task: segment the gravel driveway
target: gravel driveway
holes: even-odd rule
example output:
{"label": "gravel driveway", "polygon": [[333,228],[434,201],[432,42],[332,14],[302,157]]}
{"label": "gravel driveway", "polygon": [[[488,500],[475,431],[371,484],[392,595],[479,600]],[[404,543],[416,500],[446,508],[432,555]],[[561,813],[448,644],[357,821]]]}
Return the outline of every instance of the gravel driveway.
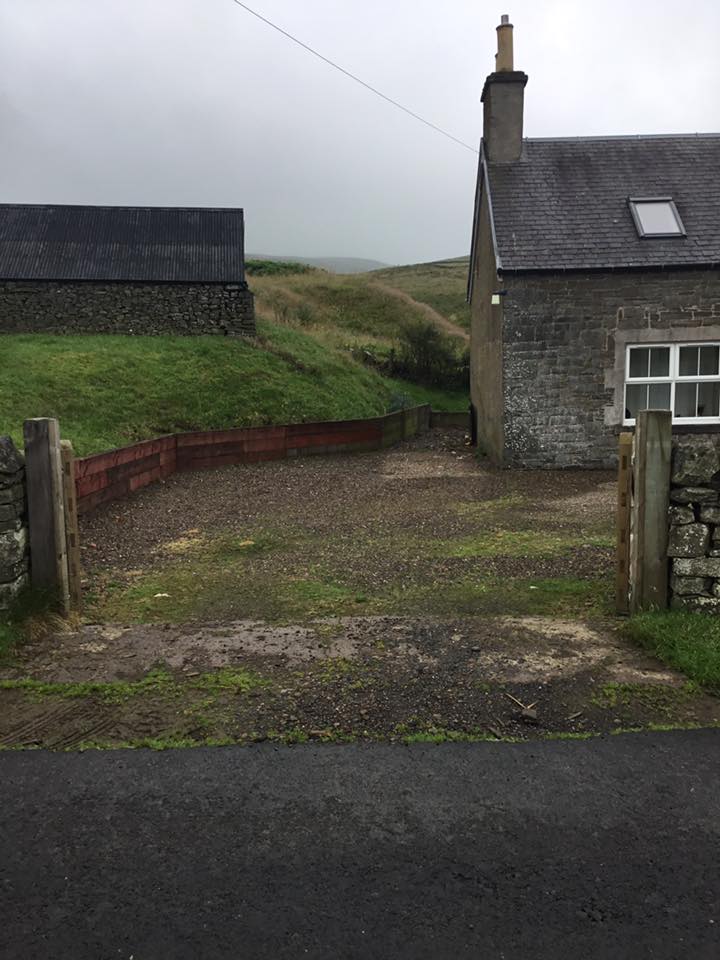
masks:
{"label": "gravel driveway", "polygon": [[611,608],[615,482],[607,473],[498,470],[478,461],[459,432],[435,431],[392,450],[350,457],[317,457],[179,475],[84,519],[82,534],[87,584],[86,622],[67,633],[34,638],[0,674],[0,745],[56,747],[256,741],[466,739],[576,736],[656,725],[708,725],[720,721],[717,703],[626,641]]}

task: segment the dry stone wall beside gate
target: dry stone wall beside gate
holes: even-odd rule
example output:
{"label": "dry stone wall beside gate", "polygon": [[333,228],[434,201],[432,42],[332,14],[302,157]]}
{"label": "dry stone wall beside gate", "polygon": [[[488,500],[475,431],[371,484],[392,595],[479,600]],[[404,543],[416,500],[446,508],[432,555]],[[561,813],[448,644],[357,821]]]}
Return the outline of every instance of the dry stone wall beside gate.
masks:
{"label": "dry stone wall beside gate", "polygon": [[25,478],[24,461],[9,437],[0,437],[0,613],[6,610],[29,581],[29,551],[26,515]]}
{"label": "dry stone wall beside gate", "polygon": [[687,437],[678,439],[674,446],[671,478],[668,551],[671,567],[670,574],[671,606],[720,613],[720,437]]}

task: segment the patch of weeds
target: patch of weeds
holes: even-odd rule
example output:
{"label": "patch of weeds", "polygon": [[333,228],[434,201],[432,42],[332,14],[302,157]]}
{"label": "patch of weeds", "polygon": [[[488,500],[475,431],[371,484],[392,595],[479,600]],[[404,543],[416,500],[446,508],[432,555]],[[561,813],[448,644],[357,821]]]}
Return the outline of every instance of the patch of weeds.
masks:
{"label": "patch of weeds", "polygon": [[270,681],[247,670],[227,667],[215,672],[203,674],[191,680],[188,685],[196,689],[219,693],[224,692],[236,694],[244,693],[259,687],[266,687],[270,685]]}
{"label": "patch of weeds", "polygon": [[[432,725],[428,726],[421,725],[418,730],[419,721],[415,718],[411,718],[409,722],[396,724],[393,734],[405,744],[422,743],[438,744],[456,742],[486,742],[499,741],[499,737],[485,730],[478,728],[467,730],[453,730]],[[502,738],[504,742],[506,738]]]}
{"label": "patch of weeds", "polygon": [[74,746],[67,748],[66,752],[94,750],[139,749],[148,749],[160,751],[170,749],[184,749],[198,747],[216,747],[233,745],[235,741],[229,737],[220,737],[200,739],[180,738],[168,736],[155,738],[140,738],[135,740],[113,741],[84,741]]}
{"label": "patch of weeds", "polygon": [[331,683],[341,679],[346,679],[358,666],[345,658],[331,658],[324,661],[316,674],[317,679],[322,683]]}
{"label": "patch of weeds", "polygon": [[441,555],[456,558],[489,557],[551,557],[561,555],[583,546],[596,546],[605,547],[610,545],[607,537],[591,535],[586,536],[539,530],[518,530],[498,529],[472,536],[437,542],[435,548]]}
{"label": "patch of weeds", "polygon": [[461,615],[532,615],[568,617],[587,616],[602,616],[611,612],[612,586],[609,579],[593,581],[570,578],[560,578],[544,580],[478,578],[403,588],[395,588],[378,608],[388,612],[415,615],[419,613]]}
{"label": "patch of weeds", "polygon": [[692,680],[716,694],[720,694],[720,618],[709,614],[678,610],[640,613],[630,618],[623,627],[623,633],[667,664],[680,670]]}
{"label": "patch of weeds", "polygon": [[679,688],[662,685],[631,683],[608,683],[602,686],[600,690],[591,697],[591,702],[596,706],[606,709],[610,709],[620,706],[629,706],[634,705],[668,714],[672,713],[674,709],[686,702],[699,692],[698,686],[690,681]]}
{"label": "patch of weeds", "polygon": [[19,643],[22,638],[22,632],[16,624],[8,623],[0,623],[0,660],[7,658]]}
{"label": "patch of weeds", "polygon": [[64,622],[54,610],[51,598],[43,591],[28,588],[21,591],[12,602],[8,610],[0,612],[0,661],[7,659],[17,647],[26,639],[37,637],[51,630],[63,626]]}
{"label": "patch of weeds", "polygon": [[206,552],[208,559],[223,561],[230,561],[269,551],[277,545],[277,541],[269,535],[264,534],[250,534],[246,536],[241,535],[225,534],[218,536],[207,542]]}
{"label": "patch of weeds", "polygon": [[349,588],[333,581],[309,580],[294,580],[278,585],[278,591],[282,602],[288,604],[296,609],[300,608],[305,614],[326,616],[346,611],[349,605],[354,603],[356,592]]}
{"label": "patch of weeds", "polygon": [[616,727],[609,732],[611,736],[652,732],[673,732],[687,730],[712,729],[716,729],[720,726],[720,722],[679,722],[677,723],[650,723],[628,727]]}
{"label": "patch of weeds", "polygon": [[285,731],[269,731],[266,736],[267,741],[279,742],[288,745],[303,744],[308,742],[309,736],[307,732],[300,728],[296,728]]}
{"label": "patch of weeds", "polygon": [[136,696],[149,693],[166,695],[176,693],[178,687],[172,675],[161,667],[150,672],[139,681],[113,681],[103,682],[95,681],[73,682],[45,682],[29,678],[0,680],[0,689],[13,689],[22,690],[39,699],[47,696],[71,699],[94,697],[105,703],[122,703]]}

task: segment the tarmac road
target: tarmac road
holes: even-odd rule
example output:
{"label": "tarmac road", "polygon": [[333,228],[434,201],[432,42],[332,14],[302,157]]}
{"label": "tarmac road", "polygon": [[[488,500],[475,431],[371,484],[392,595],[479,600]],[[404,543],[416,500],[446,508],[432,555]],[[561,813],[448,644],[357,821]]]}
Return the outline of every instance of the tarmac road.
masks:
{"label": "tarmac road", "polygon": [[0,954],[1,958],[179,960],[262,958],[433,958],[569,958],[718,958],[720,950],[720,731],[678,731],[575,741],[398,746],[378,745],[202,748],[168,752],[126,751],[55,754],[39,751],[0,753]]}

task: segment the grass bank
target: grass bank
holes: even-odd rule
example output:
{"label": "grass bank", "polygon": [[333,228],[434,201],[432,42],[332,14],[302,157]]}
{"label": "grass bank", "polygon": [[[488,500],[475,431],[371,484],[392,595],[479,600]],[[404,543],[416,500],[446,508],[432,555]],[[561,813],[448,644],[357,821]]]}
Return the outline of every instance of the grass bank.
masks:
{"label": "grass bank", "polygon": [[332,348],[300,330],[261,319],[256,340],[203,337],[180,337],[4,335],[0,342],[3,353],[3,375],[0,381],[0,434],[9,434],[20,443],[23,419],[40,416],[58,417],[65,437],[72,440],[80,456],[167,433],[186,430],[220,428],[327,419],[342,419],[380,415],[395,405],[428,402],[438,409],[464,409],[466,397],[388,379],[354,361],[348,354]]}
{"label": "grass bank", "polygon": [[625,628],[627,635],[667,664],[680,670],[689,678],[707,689],[720,694],[720,618],[705,614],[676,610],[642,613],[631,618]]}

